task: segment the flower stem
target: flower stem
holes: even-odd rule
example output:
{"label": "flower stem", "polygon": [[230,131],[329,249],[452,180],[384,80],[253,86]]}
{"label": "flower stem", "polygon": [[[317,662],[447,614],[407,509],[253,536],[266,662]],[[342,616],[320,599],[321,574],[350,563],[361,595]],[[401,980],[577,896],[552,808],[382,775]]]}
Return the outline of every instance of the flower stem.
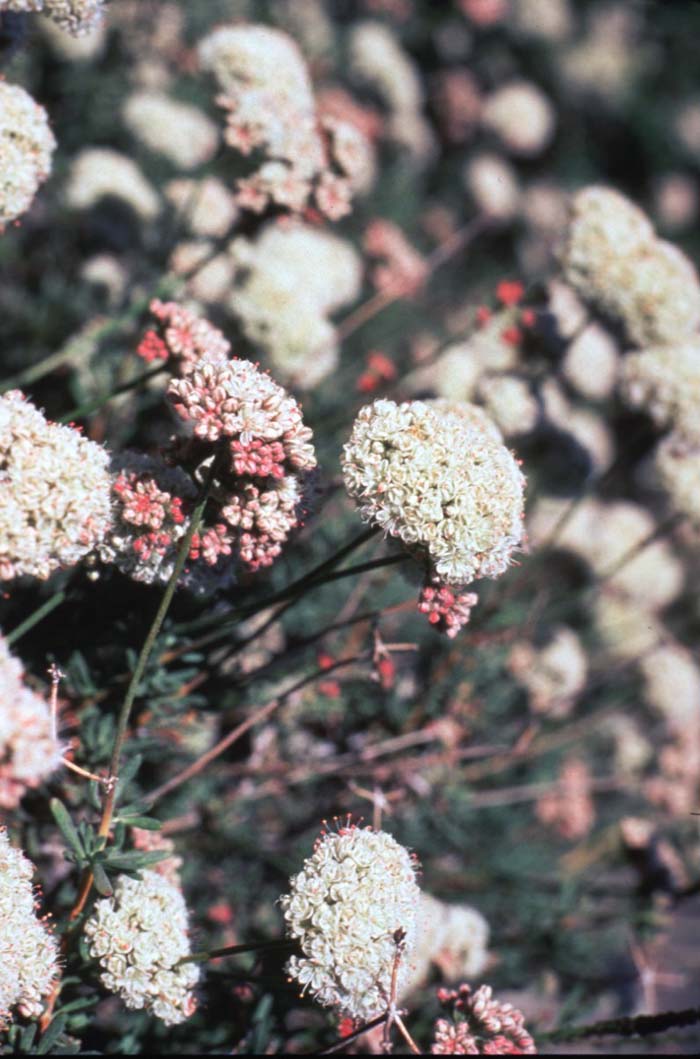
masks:
{"label": "flower stem", "polygon": [[67,593],[65,589],[61,589],[56,592],[30,615],[10,633],[6,637],[6,641],[10,646],[16,642],[28,632],[45,617],[60,605],[66,598]]}
{"label": "flower stem", "polygon": [[[173,571],[136,663],[118,718],[116,735],[109,766],[109,777],[110,781],[97,834],[102,837],[107,837],[111,826],[115,806],[119,768],[130,715],[142,679],[159,633],[171,603],[188,556],[192,540],[199,527],[220,462],[220,453],[212,462],[185,536],[181,540]],[[77,901],[70,915],[71,920],[76,919],[81,913],[92,887],[93,873],[87,872]]]}

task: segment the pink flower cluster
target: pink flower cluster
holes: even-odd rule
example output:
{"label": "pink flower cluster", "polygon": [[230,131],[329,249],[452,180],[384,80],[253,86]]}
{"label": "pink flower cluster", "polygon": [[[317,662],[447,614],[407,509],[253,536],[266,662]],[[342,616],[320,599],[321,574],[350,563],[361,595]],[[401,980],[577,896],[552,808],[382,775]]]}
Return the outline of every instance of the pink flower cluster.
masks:
{"label": "pink flower cluster", "polygon": [[450,638],[456,637],[462,627],[469,622],[472,608],[478,603],[478,596],[474,592],[460,593],[439,582],[433,582],[424,586],[419,597],[418,608],[419,612],[426,614],[429,622]]}
{"label": "pink flower cluster", "polygon": [[410,297],[418,292],[428,277],[428,266],[426,261],[415,248],[410,245],[400,228],[392,222],[381,218],[375,218],[367,227],[364,237],[364,248],[370,256],[381,259],[372,272],[372,281],[377,290],[393,297]]}
{"label": "pink flower cluster", "polygon": [[587,765],[582,760],[575,758],[568,758],[562,766],[558,785],[552,790],[542,795],[536,803],[536,814],[541,823],[554,828],[564,839],[573,840],[581,838],[589,832],[595,820],[595,809],[591,794],[591,778]]}
{"label": "pink flower cluster", "polygon": [[213,567],[235,551],[240,561],[253,571],[272,564],[292,529],[299,524],[305,476],[317,465],[309,428],[304,425],[299,404],[268,376],[249,361],[229,357],[230,345],[218,329],[176,303],[155,301],[150,307],[160,327],[148,331],[138,350],[147,359],[170,358],[176,362],[179,373],[171,378],[167,392],[174,411],[189,428],[189,438],[174,442],[169,458],[177,467],[146,457],[122,469],[113,483],[116,529],[102,555],[111,549],[114,561],[138,580],[167,580],[173,570],[179,541],[187,529],[188,516],[197,492],[194,482],[202,480],[213,458],[221,461],[202,526],[192,539],[188,561]]}
{"label": "pink flower cluster", "polygon": [[435,1024],[435,1036],[430,1054],[477,1054],[496,1055],[519,1054],[536,1054],[535,1042],[525,1028],[523,1014],[508,1003],[500,1003],[492,998],[492,988],[484,985],[473,992],[469,985],[461,984],[456,991],[443,988],[438,990],[438,998],[441,1003],[451,1008],[451,1018],[439,1018]]}
{"label": "pink flower cluster", "polygon": [[238,180],[235,197],[239,206],[261,214],[270,204],[296,214],[313,207],[333,221],[349,213],[353,191],[366,183],[367,171],[371,164],[371,146],[356,125],[319,113],[306,63],[294,41],[279,30],[260,25],[222,27],[200,43],[201,63],[213,71],[223,90],[215,100],[226,112],[225,142],[245,157],[257,152],[263,159],[251,175]]}
{"label": "pink flower cluster", "polygon": [[160,325],[159,331],[148,329],[137,348],[137,354],[149,363],[155,360],[174,358],[183,374],[203,362],[214,362],[227,359],[231,346],[222,333],[205,319],[198,317],[176,302],[166,302],[156,299],[149,304],[150,311]]}

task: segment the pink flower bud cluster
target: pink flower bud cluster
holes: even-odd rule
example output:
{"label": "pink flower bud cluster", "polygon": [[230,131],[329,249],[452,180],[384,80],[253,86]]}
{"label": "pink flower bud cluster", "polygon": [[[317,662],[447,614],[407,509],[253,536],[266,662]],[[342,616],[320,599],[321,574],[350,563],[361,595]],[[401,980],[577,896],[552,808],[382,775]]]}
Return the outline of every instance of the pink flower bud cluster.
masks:
{"label": "pink flower bud cluster", "polygon": [[439,1018],[435,1024],[435,1037],[431,1049],[431,1054],[483,1054],[487,1055],[536,1054],[535,1042],[525,1028],[523,1014],[508,1003],[500,1003],[492,998],[492,987],[482,985],[474,993],[469,985],[461,984],[456,991],[443,988],[438,990],[438,998],[442,1004],[451,1007],[451,1018]]}
{"label": "pink flower bud cluster", "polygon": [[192,538],[189,563],[211,567],[233,554],[253,572],[273,563],[292,529],[298,525],[303,497],[303,479],[316,465],[310,429],[304,425],[298,402],[251,362],[228,357],[231,345],[217,329],[178,304],[154,301],[150,307],[160,327],[148,331],[138,350],[147,360],[171,358],[180,374],[171,378],[167,393],[176,414],[189,427],[189,438],[176,442],[168,458],[179,465],[171,468],[161,459],[139,457],[121,469],[113,484],[116,529],[101,554],[139,581],[168,580],[174,567],[179,540],[184,536],[197,489],[213,459],[218,459],[217,473],[202,527]]}
{"label": "pink flower bud cluster", "polygon": [[49,708],[46,702],[24,684],[21,664],[11,654],[4,638],[0,634],[0,808],[11,809],[16,807],[27,790],[36,787],[61,764],[62,751],[52,725]]}
{"label": "pink flower bud cluster", "polygon": [[364,237],[364,248],[370,256],[381,259],[372,272],[372,282],[378,291],[397,297],[410,297],[418,292],[426,281],[428,273],[427,263],[415,248],[410,245],[400,228],[391,221],[376,218],[367,227]]}
{"label": "pink flower bud cluster", "polygon": [[174,358],[182,374],[203,362],[225,360],[230,352],[231,346],[221,332],[204,319],[197,316],[176,302],[165,302],[155,299],[149,304],[150,311],[160,325],[160,333],[152,329],[147,331],[137,349],[137,353],[148,362],[160,359]]}
{"label": "pink flower bud cluster", "polygon": [[348,214],[353,191],[367,182],[367,173],[371,165],[371,146],[355,124],[319,115],[306,63],[292,38],[278,29],[262,25],[236,25],[220,27],[199,43],[199,55],[202,66],[213,72],[222,90],[215,101],[226,111],[225,142],[245,156],[261,151],[264,160],[251,175],[238,181],[236,199],[240,206],[258,213],[273,205],[297,214],[312,206],[334,221]]}
{"label": "pink flower bud cluster", "polygon": [[418,610],[427,616],[429,622],[439,631],[444,633],[450,638],[456,637],[462,627],[469,622],[472,608],[478,603],[478,596],[474,592],[462,593],[452,589],[448,585],[434,582],[424,586],[419,597]]}

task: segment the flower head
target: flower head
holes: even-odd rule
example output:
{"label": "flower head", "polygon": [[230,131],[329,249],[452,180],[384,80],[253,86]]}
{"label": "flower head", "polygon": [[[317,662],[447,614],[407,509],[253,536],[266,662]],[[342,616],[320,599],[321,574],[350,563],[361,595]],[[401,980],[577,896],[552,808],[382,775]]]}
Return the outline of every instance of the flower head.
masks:
{"label": "flower head", "polygon": [[405,956],[399,966],[399,989],[409,971],[406,961],[414,944],[419,892],[415,877],[416,867],[411,855],[388,834],[350,825],[322,835],[300,872],[291,879],[291,892],[280,898],[289,936],[299,942],[304,956],[290,958],[286,971],[321,1004],[339,1008],[341,1013],[359,1019],[369,1019],[387,1007],[391,990],[391,980],[400,936]]}
{"label": "flower head", "polygon": [[129,1009],[145,1009],[168,1025],[180,1023],[190,1017],[196,1009],[196,999],[191,991],[199,979],[199,968],[193,962],[181,962],[190,955],[186,905],[181,890],[161,874],[145,870],[138,879],[120,875],[112,897],[98,901],[85,929],[91,955],[99,961],[103,969],[100,977],[105,988],[121,997]]}
{"label": "flower head", "polygon": [[584,299],[623,324],[631,340],[639,345],[679,343],[691,336],[700,326],[700,281],[692,264],[677,247],[656,238],[651,223],[642,211],[618,192],[607,187],[591,186],[574,195],[562,259],[566,279]]}
{"label": "flower head", "polygon": [[27,789],[36,787],[60,765],[62,749],[54,732],[48,704],[23,683],[21,665],[10,653],[5,639],[0,634],[0,808],[15,808]]}
{"label": "flower head", "polygon": [[74,428],[51,423],[18,391],[11,391],[0,397],[0,480],[3,496],[0,508],[0,579],[11,579],[26,574],[45,579],[57,568],[76,564],[102,540],[110,525],[110,487],[107,452],[99,445],[85,438]]}
{"label": "flower head", "polygon": [[36,914],[36,900],[31,880],[35,868],[22,852],[11,847],[6,831],[0,827],[0,1031],[4,1030],[14,1008],[23,1017],[34,1018],[41,1014],[43,1000],[52,990],[58,976],[58,945],[48,927]]}
{"label": "flower head", "polygon": [[22,87],[0,80],[0,227],[14,220],[28,210],[40,185],[49,175],[56,142],[49,125],[47,113]]}
{"label": "flower head", "polygon": [[460,586],[480,577],[495,577],[504,572],[522,536],[523,493],[524,479],[512,454],[504,447],[499,432],[482,410],[470,405],[414,401],[399,405],[389,400],[379,400],[361,409],[342,457],[345,485],[358,504],[363,518],[384,530],[426,558],[433,573],[444,583]]}
{"label": "flower head", "polygon": [[95,30],[103,17],[105,0],[0,0],[0,10],[36,12],[40,12],[51,18],[62,29],[77,37]]}
{"label": "flower head", "polygon": [[523,1014],[508,1003],[500,1003],[492,998],[492,988],[484,985],[473,991],[469,985],[463,984],[456,990],[440,989],[437,994],[440,1002],[451,1008],[450,1018],[439,1018],[435,1025],[435,1037],[431,1050],[431,1054],[536,1054],[535,1042],[525,1028]]}

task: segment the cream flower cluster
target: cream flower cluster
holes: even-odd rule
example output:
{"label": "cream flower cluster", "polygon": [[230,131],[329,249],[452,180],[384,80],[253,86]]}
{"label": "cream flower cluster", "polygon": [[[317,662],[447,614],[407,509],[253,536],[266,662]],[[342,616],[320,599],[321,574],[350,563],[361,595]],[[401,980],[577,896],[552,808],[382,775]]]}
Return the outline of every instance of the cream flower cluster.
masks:
{"label": "cream flower cluster", "polygon": [[[630,501],[603,502],[591,497],[581,502],[556,534],[556,546],[580,556],[598,576],[606,576],[606,588],[635,603],[646,614],[658,611],[669,605],[678,595],[686,582],[683,567],[667,540],[657,540],[648,544],[625,562],[624,557],[653,534],[656,524],[653,515],[645,508]],[[528,523],[528,530],[532,544],[539,547],[546,542],[564,513],[570,506],[570,501],[541,498],[534,507]],[[621,563],[620,568],[611,574],[612,570]]]}
{"label": "cream flower cluster", "polygon": [[365,177],[369,149],[357,127],[331,119],[319,119],[308,69],[295,41],[284,32],[269,26],[248,24],[220,26],[199,43],[200,66],[214,74],[223,93],[216,100],[227,111],[226,143],[246,156],[259,149],[265,160],[251,176],[238,181],[237,200],[242,207],[261,213],[270,202],[291,212],[302,212],[312,201],[319,210],[333,220],[349,212],[353,187]]}
{"label": "cream flower cluster", "polygon": [[511,650],[508,661],[509,667],[515,678],[527,691],[531,708],[534,712],[560,716],[568,714],[585,686],[588,668],[587,656],[576,633],[567,626],[561,625],[554,629],[550,641],[541,647],[526,641],[516,643]]}
{"label": "cream flower cluster", "polygon": [[49,175],[56,142],[49,125],[47,113],[22,87],[0,80],[0,227],[14,220],[28,210],[40,185]]}
{"label": "cream flower cluster", "polygon": [[433,573],[446,584],[465,585],[479,577],[497,577],[505,571],[522,537],[524,478],[513,455],[506,449],[495,426],[485,427],[483,410],[467,405],[414,401],[399,405],[389,400],[378,400],[362,409],[355,420],[350,440],[344,447],[342,463],[346,489],[356,501],[363,518],[427,558]]}
{"label": "cream flower cluster", "polygon": [[71,165],[65,190],[66,203],[72,208],[82,210],[90,209],[105,197],[113,197],[122,200],[144,221],[151,221],[159,214],[161,205],[158,195],[134,161],[122,153],[106,148],[86,148],[77,155]]}
{"label": "cream flower cluster", "polygon": [[501,86],[486,98],[482,113],[483,125],[497,135],[507,150],[518,156],[530,157],[538,154],[547,147],[553,136],[555,125],[554,110],[548,98],[536,84],[525,81],[513,81]]}
{"label": "cream flower cluster", "polygon": [[176,166],[185,170],[194,169],[210,161],[217,149],[219,137],[218,129],[208,116],[196,106],[175,99],[163,93],[150,90],[142,90],[131,93],[124,102],[122,113],[127,128],[149,149],[165,157]]}
{"label": "cream flower cluster", "polygon": [[386,1009],[390,994],[392,973],[397,952],[397,939],[404,933],[404,953],[399,966],[399,990],[409,974],[408,963],[415,939],[415,927],[420,892],[415,879],[415,865],[410,853],[385,832],[349,826],[322,835],[301,871],[290,880],[291,892],[280,899],[289,937],[299,941],[304,956],[290,958],[286,971],[321,1004],[339,1008],[342,1014],[366,1021]]}
{"label": "cream flower cluster", "polygon": [[696,525],[700,525],[700,437],[695,440],[690,440],[682,434],[674,432],[660,442],[655,450],[653,466],[659,483],[667,493],[674,510],[686,516]]}
{"label": "cream flower cluster", "polygon": [[0,0],[0,11],[5,10],[17,12],[40,12],[51,18],[61,28],[77,36],[92,32],[99,24],[103,16],[105,0]]}
{"label": "cream flower cluster", "polygon": [[570,219],[562,255],[565,278],[585,300],[596,306],[607,315],[622,322],[631,341],[640,346],[680,343],[696,332],[700,323],[700,282],[692,264],[676,246],[656,238],[650,221],[642,211],[617,191],[603,186],[591,186],[577,193],[573,198]]}
{"label": "cream flower cluster", "polygon": [[506,438],[529,433],[534,429],[539,418],[539,405],[526,380],[514,374],[505,373],[482,376],[477,388],[477,396],[484,404],[486,410]]}
{"label": "cream flower cluster", "polygon": [[386,24],[373,20],[363,20],[354,24],[349,35],[349,69],[355,79],[370,86],[379,96],[388,112],[386,133],[390,139],[406,149],[417,162],[427,161],[431,156],[434,148],[434,137],[423,111],[425,101],[422,81],[416,64],[401,47],[395,35]]}
{"label": "cream flower cluster", "polygon": [[309,390],[333,371],[338,364],[338,340],[329,316],[343,306],[356,300],[361,290],[362,268],[360,257],[349,242],[331,233],[300,223],[288,227],[273,223],[265,226],[254,242],[240,237],[231,244],[231,252],[237,268],[236,281],[227,304],[240,322],[244,334],[266,354],[275,373],[286,382]]}
{"label": "cream flower cluster", "polygon": [[18,391],[11,391],[0,397],[0,479],[4,498],[0,510],[0,579],[11,579],[26,574],[46,580],[56,568],[75,564],[87,555],[103,538],[110,524],[110,484],[107,452],[99,445],[82,437],[76,429],[51,423]]}
{"label": "cream flower cluster", "polygon": [[700,669],[691,652],[681,644],[668,642],[659,646],[642,658],[640,666],[644,681],[646,702],[665,717],[673,734],[680,735],[693,731],[700,735]]}
{"label": "cream flower cluster", "polygon": [[650,348],[626,356],[623,361],[621,385],[623,397],[633,406],[644,408],[660,426],[670,425],[688,438],[700,442],[700,337],[671,345]]}
{"label": "cream flower cluster", "polygon": [[49,708],[46,702],[24,684],[21,665],[11,654],[4,638],[0,635],[0,807],[7,809],[15,808],[27,789],[34,788],[60,766],[62,750],[53,731]]}
{"label": "cream flower cluster", "polygon": [[480,912],[470,906],[445,903],[423,892],[420,896],[415,949],[409,960],[410,974],[401,993],[402,997],[426,984],[432,964],[436,965],[447,981],[465,978],[472,979],[481,973],[486,965],[488,956],[489,925]]}
{"label": "cream flower cluster", "polygon": [[22,852],[11,847],[6,831],[0,827],[0,1032],[5,1029],[14,1009],[23,1017],[32,1018],[41,1015],[44,998],[50,994],[59,974],[57,943],[47,926],[36,916],[36,900],[32,885],[33,866]]}
{"label": "cream flower cluster", "polygon": [[200,977],[199,967],[191,962],[179,963],[190,955],[187,909],[181,890],[155,871],[144,871],[138,880],[121,875],[116,884],[113,896],[99,901],[84,928],[91,956],[102,965],[101,983],[111,992],[118,994],[128,1008],[146,1010],[169,1025],[183,1022],[193,1014],[197,1005],[193,990]]}

